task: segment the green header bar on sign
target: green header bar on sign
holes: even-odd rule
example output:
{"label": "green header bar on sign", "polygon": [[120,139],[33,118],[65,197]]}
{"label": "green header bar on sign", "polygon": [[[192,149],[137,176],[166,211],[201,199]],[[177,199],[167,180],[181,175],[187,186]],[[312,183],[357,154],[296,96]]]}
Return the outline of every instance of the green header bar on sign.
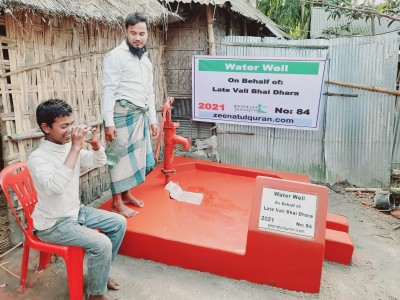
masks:
{"label": "green header bar on sign", "polygon": [[209,60],[199,59],[199,71],[220,72],[254,73],[263,73],[286,74],[294,74],[317,75],[319,71],[319,62],[307,62],[279,61],[235,60]]}

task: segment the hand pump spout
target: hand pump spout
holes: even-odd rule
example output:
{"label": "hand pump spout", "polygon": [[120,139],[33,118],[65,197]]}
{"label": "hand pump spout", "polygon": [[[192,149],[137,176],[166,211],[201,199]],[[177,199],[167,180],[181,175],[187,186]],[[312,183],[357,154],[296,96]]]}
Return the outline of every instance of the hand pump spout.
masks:
{"label": "hand pump spout", "polygon": [[181,136],[175,134],[173,137],[173,144],[178,144],[182,145],[185,150],[191,149],[190,148],[190,141],[188,139]]}

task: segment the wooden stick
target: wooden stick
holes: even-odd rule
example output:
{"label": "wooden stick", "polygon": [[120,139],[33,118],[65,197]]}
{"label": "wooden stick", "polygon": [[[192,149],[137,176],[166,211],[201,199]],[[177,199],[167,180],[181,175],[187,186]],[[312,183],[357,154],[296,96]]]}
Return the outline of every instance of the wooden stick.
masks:
{"label": "wooden stick", "polygon": [[382,189],[376,188],[345,188],[345,191],[354,192],[360,191],[363,192],[375,192],[380,190]]}
{"label": "wooden stick", "polygon": [[[378,188],[346,188],[343,190],[350,192],[355,192],[359,191],[362,192],[375,192],[382,191],[382,189]],[[398,194],[399,192],[400,194],[400,188],[399,188],[392,187],[388,189],[389,192]]]}
{"label": "wooden stick", "polygon": [[0,254],[0,258],[1,258],[13,250],[18,247],[23,243],[21,242],[19,243],[12,248],[10,249],[6,252],[1,255]]}
{"label": "wooden stick", "polygon": [[392,171],[391,175],[394,176],[392,175],[396,176],[399,176],[400,174],[400,170],[398,169],[392,169]]}
{"label": "wooden stick", "polygon": [[36,64],[18,69],[18,70],[7,72],[3,74],[0,74],[0,78],[4,78],[8,76],[14,75],[22,72],[40,68],[46,66],[51,65],[57,63],[68,61],[75,59],[82,58],[89,56],[100,55],[98,54],[103,54],[109,51],[108,48],[107,50],[97,51],[69,56],[66,56],[52,60]]}
{"label": "wooden stick", "polygon": [[307,49],[327,49],[330,47],[326,45],[317,45],[319,46],[311,45],[295,45],[279,43],[255,43],[235,42],[226,42],[222,41],[218,43],[220,45],[229,46],[233,46],[254,47],[264,47],[268,46],[268,48],[286,48]]}
{"label": "wooden stick", "polygon": [[[20,134],[15,134],[10,136],[11,140],[14,141],[20,141],[33,138],[40,138],[44,136],[43,132],[39,131],[36,132]],[[102,120],[98,120],[90,122],[88,125],[94,127],[92,126],[97,126],[103,124],[103,120],[101,119]]]}
{"label": "wooden stick", "polygon": [[212,55],[216,55],[215,39],[214,35],[213,24],[213,18],[212,14],[211,7],[212,6],[208,5],[206,7],[206,16],[208,31],[208,41],[210,49],[209,55],[214,56]]}
{"label": "wooden stick", "polygon": [[1,265],[0,264],[0,268],[1,268],[10,274],[14,276],[19,279],[21,278],[17,275],[8,270],[4,267]]}
{"label": "wooden stick", "polygon": [[382,88],[364,85],[351,83],[343,82],[332,80],[327,80],[326,83],[332,84],[349,87],[355,88],[372,91],[377,92],[384,93],[397,96],[400,96],[400,91],[385,89],[387,88]]}
{"label": "wooden stick", "polygon": [[34,133],[19,134],[15,134],[11,136],[10,135],[11,140],[16,141],[20,141],[33,138],[40,138],[44,136],[43,132],[32,132]]}

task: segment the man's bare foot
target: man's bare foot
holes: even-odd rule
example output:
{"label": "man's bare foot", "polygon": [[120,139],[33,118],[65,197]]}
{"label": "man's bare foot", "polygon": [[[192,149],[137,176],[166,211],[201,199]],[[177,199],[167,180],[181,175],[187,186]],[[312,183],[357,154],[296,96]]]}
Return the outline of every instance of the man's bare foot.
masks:
{"label": "man's bare foot", "polygon": [[107,288],[111,290],[118,290],[120,289],[120,285],[114,280],[115,279],[109,278],[107,284]]}
{"label": "man's bare foot", "polygon": [[112,211],[116,213],[120,214],[125,217],[128,218],[135,216],[138,214],[138,211],[132,209],[123,204],[120,205],[111,207],[111,211]]}
{"label": "man's bare foot", "polygon": [[109,296],[105,295],[88,295],[87,300],[118,300],[117,298],[113,298]]}
{"label": "man's bare foot", "polygon": [[144,206],[144,202],[141,200],[140,200],[133,196],[128,192],[127,192],[122,195],[123,203],[127,204],[131,204],[137,207],[142,208]]}

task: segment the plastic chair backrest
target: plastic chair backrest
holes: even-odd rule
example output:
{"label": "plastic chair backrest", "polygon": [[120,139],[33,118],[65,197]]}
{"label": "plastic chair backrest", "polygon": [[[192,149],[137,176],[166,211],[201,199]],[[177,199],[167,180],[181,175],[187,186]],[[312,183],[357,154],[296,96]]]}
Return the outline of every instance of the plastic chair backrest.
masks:
{"label": "plastic chair backrest", "polygon": [[[20,226],[24,233],[32,234],[33,228],[33,223],[31,215],[38,200],[37,195],[28,167],[27,162],[23,161],[8,166],[3,169],[0,174],[0,183],[10,207]],[[22,222],[14,205],[13,200],[10,195],[10,188],[15,193],[24,211],[25,215],[26,227]]]}

